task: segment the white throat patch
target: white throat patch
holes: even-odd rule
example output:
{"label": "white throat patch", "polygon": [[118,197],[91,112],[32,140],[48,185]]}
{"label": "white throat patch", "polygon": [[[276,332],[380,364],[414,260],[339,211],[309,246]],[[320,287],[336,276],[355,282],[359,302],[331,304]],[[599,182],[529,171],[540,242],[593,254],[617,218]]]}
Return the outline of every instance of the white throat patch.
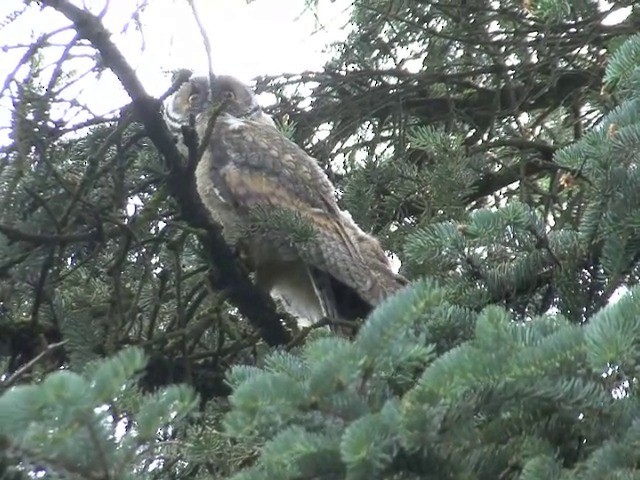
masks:
{"label": "white throat patch", "polygon": [[243,127],[246,123],[244,119],[237,118],[227,114],[224,114],[219,117],[219,121],[224,122],[228,126],[230,130],[237,130]]}

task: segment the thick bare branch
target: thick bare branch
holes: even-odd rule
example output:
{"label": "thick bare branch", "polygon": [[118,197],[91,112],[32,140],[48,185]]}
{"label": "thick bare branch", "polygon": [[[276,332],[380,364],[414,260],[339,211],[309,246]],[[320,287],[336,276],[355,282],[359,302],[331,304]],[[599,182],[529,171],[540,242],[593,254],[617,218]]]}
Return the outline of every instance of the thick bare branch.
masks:
{"label": "thick bare branch", "polygon": [[240,267],[233,252],[223,239],[219,227],[211,223],[193,188],[193,178],[187,174],[173,138],[163,120],[160,110],[160,102],[146,93],[142,84],[129,64],[110,38],[110,34],[105,28],[98,17],[66,0],[44,0],[43,4],[55,9],[72,21],[80,37],[88,40],[100,53],[105,65],[116,75],[131,98],[139,120],[143,124],[150,139],[164,158],[170,172],[167,184],[169,192],[178,202],[182,211],[182,217],[194,227],[205,229],[207,233],[199,237],[217,272],[215,287],[223,289],[230,300],[261,334],[262,338],[271,345],[287,344],[290,336],[283,326],[274,304],[267,294],[256,288],[250,280],[246,271]]}

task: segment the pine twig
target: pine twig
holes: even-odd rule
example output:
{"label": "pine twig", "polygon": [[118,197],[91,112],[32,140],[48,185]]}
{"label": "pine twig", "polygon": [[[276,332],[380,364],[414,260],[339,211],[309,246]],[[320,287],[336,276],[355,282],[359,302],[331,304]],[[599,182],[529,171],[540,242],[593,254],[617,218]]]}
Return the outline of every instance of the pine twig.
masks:
{"label": "pine twig", "polygon": [[191,10],[200,32],[205,50],[208,62],[208,67],[210,83],[212,84],[214,77],[212,65],[212,53],[210,41],[208,35],[206,31],[196,8],[194,0],[187,0]]}
{"label": "pine twig", "polygon": [[32,359],[23,365],[18,369],[8,378],[0,385],[0,389],[5,390],[9,388],[13,385],[27,372],[43,359],[47,356],[54,350],[66,344],[68,340],[65,340],[60,342],[49,344],[46,349],[41,352],[36,356]]}
{"label": "pine twig", "polygon": [[[4,235],[11,241],[21,241],[33,244],[42,245],[57,245],[63,243],[73,243],[100,239],[100,232],[96,230],[89,232],[73,234],[62,234],[58,235],[42,234],[27,232],[6,224],[0,224],[0,232]],[[105,235],[110,238],[116,231],[111,231]]]}

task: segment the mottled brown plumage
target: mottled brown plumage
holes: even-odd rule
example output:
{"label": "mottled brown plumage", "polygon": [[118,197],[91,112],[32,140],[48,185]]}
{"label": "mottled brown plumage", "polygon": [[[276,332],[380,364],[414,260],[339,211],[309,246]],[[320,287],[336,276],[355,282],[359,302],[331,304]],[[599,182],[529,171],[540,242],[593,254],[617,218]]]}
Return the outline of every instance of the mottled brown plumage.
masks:
{"label": "mottled brown plumage", "polygon": [[[222,113],[217,119],[206,150],[196,169],[197,190],[212,219],[222,225],[225,238],[230,244],[241,245],[255,267],[257,283],[282,299],[292,312],[312,322],[326,316],[348,319],[366,314],[369,309],[406,284],[406,280],[393,272],[385,255],[377,240],[363,231],[338,207],[333,186],[316,161],[283,135],[260,109],[252,92],[233,77],[217,76],[210,90],[208,78],[198,77],[185,84],[167,102],[165,116],[170,127],[177,131],[192,115],[200,140],[204,136],[211,106],[224,102]],[[271,232],[261,230],[251,236],[252,211],[257,208],[266,211],[279,209],[293,212],[313,229],[311,240],[297,242],[293,236],[276,229]]]}

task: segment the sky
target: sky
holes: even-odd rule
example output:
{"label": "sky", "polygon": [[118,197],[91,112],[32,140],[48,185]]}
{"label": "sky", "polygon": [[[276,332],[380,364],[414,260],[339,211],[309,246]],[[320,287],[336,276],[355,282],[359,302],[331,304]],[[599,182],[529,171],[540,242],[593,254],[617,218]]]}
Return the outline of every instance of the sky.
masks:
{"label": "sky", "polygon": [[[256,0],[248,4],[243,0],[199,0],[196,5],[211,41],[213,56],[214,69],[221,73],[232,74],[246,81],[258,75],[267,75],[321,68],[328,56],[324,50],[328,43],[345,39],[346,34],[343,26],[347,20],[346,12],[351,1],[319,1],[318,18],[310,11],[304,12],[304,0]],[[187,8],[179,8],[175,0],[154,0],[147,12],[146,30],[156,43],[152,57],[161,58],[173,69],[187,64],[206,71],[206,58],[198,32]],[[174,28],[174,35],[166,35],[166,27],[174,22],[181,26]]]}
{"label": "sky", "polygon": [[[194,0],[211,42],[214,72],[236,76],[247,83],[256,76],[290,73],[321,69],[330,56],[327,46],[335,42],[344,41],[349,32],[348,18],[353,0],[317,0],[317,7],[313,11],[305,8],[306,0]],[[149,5],[140,18],[142,36],[133,27],[123,33],[123,27],[140,0],[71,0],[78,5],[86,5],[97,13],[107,1],[110,7],[104,21],[114,40],[135,70],[149,94],[160,96],[170,85],[170,71],[188,67],[199,74],[207,72],[207,60],[201,37],[186,0],[148,0]],[[21,43],[25,47],[21,49],[0,50],[0,87],[8,72],[12,71],[32,39],[41,33],[70,23],[51,8],[40,9],[33,1],[31,11],[17,22],[5,26],[4,19],[9,13],[23,6],[23,0],[0,0],[0,46]],[[67,98],[88,105],[94,113],[100,115],[128,104],[128,98],[113,76],[106,75],[102,78],[87,80],[66,92]],[[0,91],[0,146],[8,142],[7,131],[1,128],[8,125],[12,104]],[[92,60],[76,60],[77,69],[90,68]],[[628,12],[618,11],[607,23],[619,22]],[[60,37],[61,41],[70,39],[69,35]]]}
{"label": "sky", "polygon": [[[216,73],[234,75],[247,83],[257,76],[299,72],[320,69],[330,57],[328,44],[346,39],[351,0],[318,0],[316,10],[305,9],[305,0],[195,0],[196,7],[209,37],[212,49],[213,68]],[[143,36],[132,27],[123,32],[123,27],[138,2],[134,0],[110,0],[109,10],[103,21],[112,34],[112,38],[134,68],[148,93],[159,97],[170,85],[170,71],[185,67],[201,74],[207,72],[207,58],[199,31],[186,0],[149,0],[149,5],[139,19]],[[41,33],[68,24],[68,20],[48,7],[42,11],[35,5],[23,18],[6,26],[3,21],[9,13],[21,7],[23,0],[0,0],[0,46],[22,43],[26,48],[0,51],[0,86],[19,61],[30,41]],[[101,114],[120,107],[128,102],[126,94],[118,88],[114,78],[107,75],[100,79],[87,80],[67,93],[68,97],[89,105],[94,113]],[[7,142],[7,132],[1,130],[8,123],[12,106],[7,97],[0,93],[0,145]],[[73,0],[76,5],[87,4],[95,13],[101,9],[105,0]],[[78,69],[92,64],[90,59],[78,59],[75,64]],[[61,41],[68,39],[69,35],[60,37]]]}

